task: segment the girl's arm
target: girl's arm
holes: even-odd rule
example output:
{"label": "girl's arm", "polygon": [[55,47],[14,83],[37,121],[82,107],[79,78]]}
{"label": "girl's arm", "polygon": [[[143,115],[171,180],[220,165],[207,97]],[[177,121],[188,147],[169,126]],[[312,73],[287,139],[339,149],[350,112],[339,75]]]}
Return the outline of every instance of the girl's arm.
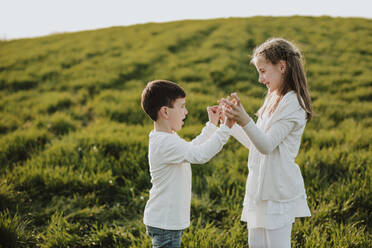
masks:
{"label": "girl's arm", "polygon": [[249,138],[246,133],[246,132],[240,125],[236,124],[231,128],[231,135],[244,146],[248,149],[250,149],[251,142]]}
{"label": "girl's arm", "polygon": [[244,131],[248,136],[259,152],[263,154],[269,154],[287,137],[294,127],[296,123],[289,121],[284,121],[286,120],[279,121],[272,126],[267,134],[266,134],[256,126],[252,119],[243,128]]}
{"label": "girl's arm", "polygon": [[287,137],[294,127],[295,123],[291,121],[287,120],[282,120],[277,122],[272,126],[267,134],[260,130],[246,112],[244,108],[241,104],[239,99],[236,94],[231,94],[236,100],[237,104],[236,105],[229,101],[230,100],[223,99],[224,103],[230,106],[230,108],[225,110],[225,115],[235,120],[239,124],[244,127],[242,128],[248,136],[251,141],[257,149],[257,150],[263,154],[267,154],[271,152]]}

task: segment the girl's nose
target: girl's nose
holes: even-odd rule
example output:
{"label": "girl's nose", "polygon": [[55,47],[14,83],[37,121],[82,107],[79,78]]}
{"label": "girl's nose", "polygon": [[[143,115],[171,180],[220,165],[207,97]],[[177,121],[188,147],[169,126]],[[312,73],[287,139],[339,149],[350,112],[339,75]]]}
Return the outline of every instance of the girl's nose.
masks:
{"label": "girl's nose", "polygon": [[261,83],[265,82],[264,81],[262,76],[259,76],[258,82],[259,81]]}

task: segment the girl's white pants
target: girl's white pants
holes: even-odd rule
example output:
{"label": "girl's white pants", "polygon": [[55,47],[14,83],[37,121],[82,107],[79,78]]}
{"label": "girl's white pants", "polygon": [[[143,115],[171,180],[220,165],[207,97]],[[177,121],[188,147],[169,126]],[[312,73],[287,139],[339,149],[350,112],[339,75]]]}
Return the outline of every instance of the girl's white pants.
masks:
{"label": "girl's white pants", "polygon": [[291,241],[291,236],[292,222],[283,227],[276,229],[254,228],[248,228],[248,240],[249,248],[290,248],[291,246],[290,239]]}

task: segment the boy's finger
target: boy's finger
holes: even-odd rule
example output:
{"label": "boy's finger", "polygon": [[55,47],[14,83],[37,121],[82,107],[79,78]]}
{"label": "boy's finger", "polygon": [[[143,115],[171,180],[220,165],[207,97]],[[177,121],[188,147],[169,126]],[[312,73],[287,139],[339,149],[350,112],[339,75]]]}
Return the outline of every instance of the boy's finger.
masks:
{"label": "boy's finger", "polygon": [[226,109],[225,112],[225,114],[228,114],[233,115],[233,111],[230,109]]}
{"label": "boy's finger", "polygon": [[233,119],[233,115],[229,113],[226,113],[226,117],[232,119]]}

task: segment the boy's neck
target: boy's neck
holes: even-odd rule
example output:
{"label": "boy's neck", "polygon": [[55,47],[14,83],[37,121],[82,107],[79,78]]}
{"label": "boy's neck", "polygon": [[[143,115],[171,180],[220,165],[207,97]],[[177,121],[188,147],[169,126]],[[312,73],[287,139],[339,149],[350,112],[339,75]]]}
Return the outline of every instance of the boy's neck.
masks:
{"label": "boy's neck", "polygon": [[161,132],[172,133],[170,134],[174,133],[170,126],[165,121],[161,120],[158,120],[154,122],[154,130],[157,132]]}

